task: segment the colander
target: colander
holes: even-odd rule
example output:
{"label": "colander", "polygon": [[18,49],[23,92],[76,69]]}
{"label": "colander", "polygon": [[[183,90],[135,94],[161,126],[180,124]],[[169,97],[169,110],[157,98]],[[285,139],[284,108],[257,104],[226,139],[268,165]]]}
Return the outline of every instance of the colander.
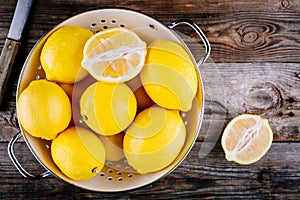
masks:
{"label": "colander", "polygon": [[[203,104],[204,100],[203,93],[203,88],[199,69],[208,57],[210,53],[210,46],[208,40],[198,26],[189,20],[181,20],[174,22],[167,26],[148,16],[139,12],[125,9],[100,9],[81,13],[64,21],[55,27],[40,39],[33,48],[27,58],[23,66],[19,79],[16,98],[18,102],[19,95],[29,84],[32,80],[45,78],[45,74],[40,65],[39,57],[42,48],[46,40],[54,31],[63,26],[70,25],[77,25],[89,29],[94,32],[105,29],[115,27],[122,27],[133,30],[143,40],[149,45],[154,39],[164,39],[181,44],[188,52],[195,65],[198,76],[198,91],[191,110],[185,113],[181,113],[184,122],[186,126],[187,134],[185,143],[178,157],[167,167],[159,171],[142,175],[137,173],[128,164],[126,158],[116,162],[106,162],[101,172],[96,169],[93,172],[98,174],[91,179],[83,181],[76,181],[69,178],[62,173],[53,162],[50,151],[51,142],[31,136],[22,127],[19,123],[21,132],[12,138],[8,146],[8,152],[12,161],[21,174],[26,178],[33,179],[45,178],[51,174],[69,183],[82,188],[95,191],[112,192],[129,190],[144,186],[153,182],[165,176],[175,169],[184,159],[192,147],[196,139],[199,132],[203,116]],[[34,175],[26,171],[18,161],[14,153],[14,145],[20,137],[24,138],[31,152],[46,170],[45,172],[38,175]],[[196,61],[187,46],[173,29],[179,25],[190,26],[199,36],[204,44],[205,52],[201,60]]]}

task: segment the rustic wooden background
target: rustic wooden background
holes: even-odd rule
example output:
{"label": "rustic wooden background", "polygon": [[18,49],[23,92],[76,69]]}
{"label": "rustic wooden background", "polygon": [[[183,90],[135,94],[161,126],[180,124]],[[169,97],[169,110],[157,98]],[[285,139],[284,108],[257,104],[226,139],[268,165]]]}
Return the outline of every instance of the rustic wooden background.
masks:
{"label": "rustic wooden background", "polygon": [[[23,40],[20,52],[17,57],[0,112],[0,199],[45,199],[136,198],[158,199],[163,198],[181,198],[212,199],[216,198],[241,199],[300,199],[300,0],[294,0],[238,1],[222,0],[218,1],[210,0],[151,1],[145,0],[95,0],[91,1],[83,0],[37,0],[33,7]],[[46,32],[60,22],[74,15],[85,11],[110,7],[117,7],[128,8],[141,11],[159,20],[166,25],[178,19],[187,18],[198,24],[211,42],[212,50],[211,56],[208,62],[202,70],[207,98],[203,125],[198,140],[184,162],[172,173],[165,178],[143,188],[131,191],[111,194],[92,192],[75,187],[59,180],[53,176],[40,180],[28,180],[22,177],[10,161],[7,152],[8,141],[19,132],[15,106],[15,95],[18,77],[24,61],[30,50],[38,39]],[[274,140],[270,150],[261,160],[254,164],[245,166],[225,161],[223,150],[218,142],[210,153],[203,158],[199,158],[199,152],[205,138],[219,136],[226,123],[235,116],[244,113],[256,113],[268,118],[274,134]],[[13,16],[16,0],[2,0],[0,4],[0,49],[2,49]],[[20,141],[16,146],[17,155],[24,167],[33,173],[37,174],[43,171],[29,150],[24,142]],[[221,120],[225,117],[225,123]]]}

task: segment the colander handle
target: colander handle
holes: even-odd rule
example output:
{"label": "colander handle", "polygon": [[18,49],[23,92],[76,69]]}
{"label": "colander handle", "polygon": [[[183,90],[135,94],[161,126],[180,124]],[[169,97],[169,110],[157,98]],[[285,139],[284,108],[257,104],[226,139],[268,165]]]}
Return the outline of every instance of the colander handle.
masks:
{"label": "colander handle", "polygon": [[195,23],[190,20],[186,19],[180,19],[180,20],[173,22],[169,25],[167,26],[171,29],[174,29],[176,26],[181,25],[187,25],[191,27],[198,35],[201,39],[204,44],[205,49],[205,53],[201,60],[197,62],[197,66],[200,68],[205,61],[206,61],[210,54],[211,50],[210,44],[204,33],[202,31]]}
{"label": "colander handle", "polygon": [[33,175],[26,171],[19,162],[16,157],[14,151],[14,146],[17,140],[18,140],[23,136],[21,132],[20,132],[14,136],[10,141],[8,145],[8,154],[11,160],[20,173],[26,178],[36,180],[36,179],[40,179],[48,176],[51,175],[51,172],[48,170],[38,175]]}

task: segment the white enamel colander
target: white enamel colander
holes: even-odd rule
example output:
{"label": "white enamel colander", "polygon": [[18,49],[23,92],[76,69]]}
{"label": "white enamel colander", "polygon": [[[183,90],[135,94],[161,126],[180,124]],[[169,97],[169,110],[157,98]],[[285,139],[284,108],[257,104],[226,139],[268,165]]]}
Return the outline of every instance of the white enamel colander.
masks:
{"label": "white enamel colander", "polygon": [[[125,159],[115,162],[106,162],[104,167],[100,172],[94,171],[98,174],[94,178],[84,181],[76,181],[69,178],[62,173],[57,167],[52,160],[50,150],[51,142],[33,137],[24,130],[19,123],[21,132],[12,138],[8,146],[9,155],[16,167],[23,176],[30,179],[36,179],[43,178],[49,175],[53,175],[69,183],[82,188],[95,191],[112,192],[130,190],[149,184],[165,176],[175,169],[183,160],[187,155],[194,143],[200,130],[203,114],[203,105],[204,101],[203,92],[203,88],[199,69],[209,56],[210,52],[210,46],[208,40],[197,25],[188,20],[181,20],[174,22],[167,26],[148,16],[139,12],[123,9],[101,9],[83,13],[70,18],[64,21],[55,27],[40,39],[32,49],[25,62],[19,78],[17,93],[16,97],[17,101],[20,93],[27,87],[32,80],[45,78],[45,74],[41,67],[39,58],[41,50],[46,40],[54,31],[63,26],[68,25],[77,25],[89,29],[94,32],[108,28],[117,27],[123,27],[134,31],[143,40],[149,45],[154,39],[164,39],[181,44],[186,49],[194,63],[198,73],[198,91],[191,110],[187,113],[183,113],[182,116],[186,126],[187,134],[185,143],[178,157],[168,166],[160,171],[142,175],[137,173],[130,167]],[[31,152],[46,170],[43,174],[33,175],[26,171],[18,161],[14,153],[14,144],[20,137],[24,138]],[[200,61],[195,61],[194,57],[182,39],[177,35],[173,28],[179,25],[189,26],[196,32],[204,44],[205,52]]]}

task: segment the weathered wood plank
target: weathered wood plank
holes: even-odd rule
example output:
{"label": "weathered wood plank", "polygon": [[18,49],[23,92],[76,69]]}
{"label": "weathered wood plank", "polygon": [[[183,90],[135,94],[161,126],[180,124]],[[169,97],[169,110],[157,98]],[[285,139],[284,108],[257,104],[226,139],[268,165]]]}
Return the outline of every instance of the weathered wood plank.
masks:
{"label": "weathered wood plank", "polygon": [[[7,143],[0,143],[0,174],[1,178],[0,191],[0,198],[15,199],[42,199],[50,197],[54,199],[61,198],[81,199],[98,198],[143,198],[152,199],[169,198],[174,195],[179,198],[186,198],[188,197],[210,199],[214,197],[234,199],[300,199],[300,143],[273,143],[269,151],[261,160],[254,164],[250,165],[239,165],[225,160],[223,151],[219,143],[215,147],[205,158],[199,158],[198,155],[202,142],[196,142],[195,146],[182,164],[172,173],[165,178],[158,181],[152,184],[137,190],[112,194],[108,193],[98,193],[76,188],[64,182],[60,181],[53,176],[40,180],[33,181],[23,178],[15,168],[9,159],[6,151]],[[43,171],[35,159],[30,153],[25,143],[20,142],[16,146],[16,154],[23,166],[35,175]]]}
{"label": "weathered wood plank", "polygon": [[[89,2],[77,0],[78,1],[66,1],[37,1],[32,13],[24,40],[24,51],[21,59],[24,59],[27,54],[37,40],[47,31],[60,22],[76,14],[86,11],[94,9],[113,7],[121,7],[138,10],[150,15],[167,25],[173,21],[183,18],[187,18],[192,20],[202,28],[212,45],[212,52],[211,56],[215,62],[300,62],[299,56],[294,56],[300,54],[300,11],[300,3],[297,1],[265,1],[261,3],[245,1],[222,1],[218,2],[212,1],[176,1],[176,3],[169,1],[159,1],[155,3],[150,3],[147,1],[96,1]],[[0,6],[6,12],[0,13],[1,25],[0,46],[2,46],[10,24],[15,4],[7,3]],[[176,11],[177,12],[167,12],[165,8]]]}
{"label": "weathered wood plank", "polygon": [[300,140],[300,129],[299,125],[300,117],[300,79],[298,75],[300,72],[300,64],[284,63],[279,64],[273,63],[247,64],[245,63],[233,63],[229,64],[206,64],[201,71],[204,79],[206,102],[206,121],[204,121],[204,132],[208,131],[207,122],[211,119],[219,119],[218,123],[221,123],[220,120],[225,118],[217,114],[226,112],[225,123],[226,123],[235,116],[244,113],[258,114],[269,119],[270,124],[274,134],[274,141]]}
{"label": "weathered wood plank", "polygon": [[[300,64],[284,63],[256,63],[252,64],[242,63],[238,63],[212,64],[205,64],[201,71],[203,78],[205,95],[206,99],[204,120],[202,129],[198,139],[202,140],[207,137],[217,137],[221,134],[224,127],[228,121],[238,114],[247,113],[259,114],[268,118],[274,134],[274,141],[300,141],[300,129],[299,125],[300,117],[300,78],[296,75],[300,73]],[[7,141],[19,131],[17,127],[17,119],[14,98],[8,102],[11,106],[0,113],[0,125],[2,128],[0,137],[0,141]]]}
{"label": "weathered wood plank", "polygon": [[[9,82],[4,104],[0,108],[0,199],[79,199],[104,198],[121,199],[126,198],[149,199],[172,198],[177,197],[181,198],[210,199],[220,198],[235,199],[300,199],[300,125],[300,82],[300,1],[295,0],[241,1],[216,0],[197,1],[193,0],[175,1],[161,1],[131,0],[127,1],[95,0],[91,1],[81,0],[40,0],[35,2],[24,39]],[[204,80],[206,98],[204,119],[201,131],[196,144],[187,158],[175,171],[165,178],[138,190],[113,194],[92,192],[76,188],[59,180],[52,176],[42,180],[33,181],[24,179],[14,167],[6,153],[7,141],[18,132],[17,118],[15,108],[15,93],[19,74],[23,63],[34,44],[41,36],[55,25],[73,15],[90,10],[111,7],[120,7],[138,10],[153,17],[166,24],[181,18],[188,18],[198,24],[210,40],[212,47],[211,59],[202,72]],[[224,158],[224,154],[219,143],[205,158],[199,158],[199,152],[204,139],[214,140],[219,139],[219,135],[226,124],[231,118],[242,113],[256,113],[268,118],[274,133],[274,141],[270,150],[262,160],[250,166],[243,166],[228,162]],[[0,50],[2,49],[11,21],[17,0],[1,1],[0,10]],[[20,141],[16,146],[16,153],[22,164],[33,173],[37,174],[43,171],[24,143]],[[213,63],[219,63],[215,67]]]}

